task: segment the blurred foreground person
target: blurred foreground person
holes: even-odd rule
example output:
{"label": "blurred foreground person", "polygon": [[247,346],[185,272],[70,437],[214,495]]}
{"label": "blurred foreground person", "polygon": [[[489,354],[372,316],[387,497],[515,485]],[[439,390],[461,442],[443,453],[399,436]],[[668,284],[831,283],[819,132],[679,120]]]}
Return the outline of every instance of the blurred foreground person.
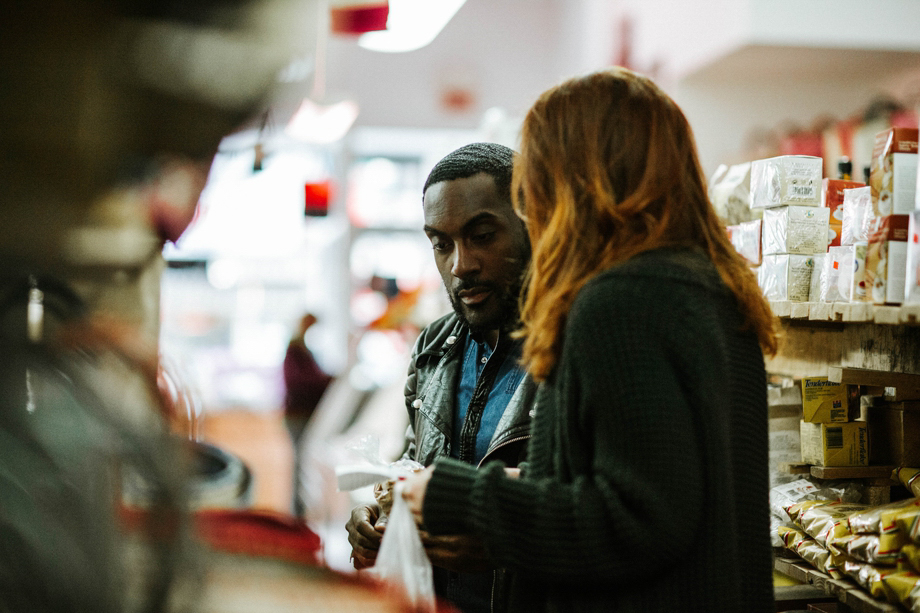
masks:
{"label": "blurred foreground person", "polygon": [[762,351],[776,352],[772,315],[749,268],[733,249],[708,199],[689,124],[673,101],[648,79],[619,68],[569,80],[543,94],[525,117],[513,189],[517,210],[526,219],[533,247],[533,265],[522,313],[525,337],[523,363],[540,385],[527,466],[521,479],[509,479],[499,464],[477,469],[448,459],[409,479],[406,498],[426,530],[438,534],[470,532],[482,538],[493,561],[513,571],[510,611],[638,611],[773,612],[768,506],[766,378]]}
{"label": "blurred foreground person", "polygon": [[[269,0],[37,0],[7,5],[0,23],[0,150],[0,396],[0,611],[54,613],[150,613],[247,610],[294,611],[397,611],[406,609],[376,590],[325,569],[317,563],[318,538],[301,523],[252,511],[220,510],[190,514],[187,503],[194,467],[187,442],[170,434],[168,414],[157,390],[159,289],[164,241],[176,240],[190,222],[220,140],[261,112],[281,70],[313,46],[311,24],[317,4],[313,1]],[[136,504],[127,503],[127,489],[139,490],[144,494]]]}

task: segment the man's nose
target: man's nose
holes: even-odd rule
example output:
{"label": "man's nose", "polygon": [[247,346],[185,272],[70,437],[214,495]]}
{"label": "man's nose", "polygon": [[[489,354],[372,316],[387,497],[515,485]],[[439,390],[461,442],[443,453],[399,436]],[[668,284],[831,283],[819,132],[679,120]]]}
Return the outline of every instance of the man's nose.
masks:
{"label": "man's nose", "polygon": [[454,251],[454,260],[451,269],[451,274],[458,278],[463,278],[475,273],[479,272],[480,266],[479,260],[474,251],[462,245],[458,245]]}

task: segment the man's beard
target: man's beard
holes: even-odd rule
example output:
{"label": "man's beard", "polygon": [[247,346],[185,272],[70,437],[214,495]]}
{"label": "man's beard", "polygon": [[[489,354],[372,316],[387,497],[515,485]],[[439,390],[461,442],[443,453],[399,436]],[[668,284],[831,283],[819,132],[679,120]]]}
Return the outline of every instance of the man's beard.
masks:
{"label": "man's beard", "polygon": [[[491,283],[483,283],[474,279],[463,282],[452,291],[447,292],[451,304],[455,312],[462,322],[468,326],[472,334],[477,335],[493,330],[509,331],[517,327],[519,316],[519,299],[523,285],[523,274],[519,273],[514,283],[502,289]],[[483,321],[471,321],[464,310],[468,309],[461,301],[457,293],[463,290],[477,287],[485,287],[492,291],[491,299],[495,299],[498,308],[495,316]]]}

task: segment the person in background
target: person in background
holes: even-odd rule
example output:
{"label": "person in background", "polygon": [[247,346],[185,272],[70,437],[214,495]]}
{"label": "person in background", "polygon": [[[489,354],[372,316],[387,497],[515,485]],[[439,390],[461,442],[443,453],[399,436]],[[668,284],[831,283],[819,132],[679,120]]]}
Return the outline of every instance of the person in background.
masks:
{"label": "person in background", "polygon": [[[425,229],[454,312],[433,322],[420,333],[412,353],[405,392],[406,405],[410,419],[404,457],[428,466],[438,458],[450,457],[470,467],[499,461],[513,468],[525,457],[536,385],[519,365],[521,343],[509,334],[518,324],[518,303],[524,272],[531,254],[525,227],[513,210],[511,200],[512,149],[492,143],[474,143],[454,151],[437,163],[428,176],[423,191]],[[492,598],[500,592],[504,573],[488,561],[479,539],[466,536],[434,537],[422,534],[427,553],[435,567],[435,592],[465,612],[492,611]],[[374,564],[384,528],[378,505],[356,507],[347,524],[355,567],[360,569]]]}
{"label": "person in background", "polygon": [[304,515],[306,509],[301,490],[301,475],[303,456],[300,440],[308,422],[321,398],[333,378],[322,370],[305,342],[305,335],[308,329],[316,323],[317,319],[311,312],[301,316],[296,332],[289,343],[283,363],[283,375],[285,387],[284,414],[285,425],[291,437],[294,453],[292,502],[294,515],[300,517]]}
{"label": "person in background", "polygon": [[540,386],[526,468],[519,479],[510,478],[498,463],[479,469],[447,458],[407,479],[404,495],[418,521],[432,534],[471,534],[481,539],[494,564],[508,568],[512,576],[510,611],[599,611],[766,612],[774,610],[769,536],[766,380],[763,354],[777,351],[773,317],[750,269],[732,247],[710,203],[689,124],[675,103],[648,79],[624,69],[611,69],[567,81],[544,93],[526,115],[512,189],[517,210],[526,221],[533,248],[532,268],[522,309],[524,365]]}

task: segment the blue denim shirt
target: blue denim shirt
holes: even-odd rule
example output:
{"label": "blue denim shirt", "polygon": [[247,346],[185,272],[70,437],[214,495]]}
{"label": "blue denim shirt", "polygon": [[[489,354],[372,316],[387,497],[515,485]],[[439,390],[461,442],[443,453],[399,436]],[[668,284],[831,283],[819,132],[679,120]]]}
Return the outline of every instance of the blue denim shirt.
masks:
{"label": "blue denim shirt", "polygon": [[[521,342],[511,342],[506,351],[501,351],[496,357],[501,363],[489,390],[476,435],[474,453],[471,463],[478,464],[486,454],[498,424],[509,402],[525,373],[518,363],[521,355]],[[477,385],[481,383],[481,376],[494,351],[486,342],[479,342],[467,333],[465,352],[461,369],[461,374],[456,393],[456,413],[454,417],[451,457],[461,458],[461,447],[460,442],[464,424],[470,408]]]}
{"label": "blue denim shirt", "polygon": [[[521,353],[521,343],[505,338],[500,339],[495,351],[486,343],[478,341],[467,333],[460,377],[456,392],[456,405],[450,451],[452,457],[478,465],[485,455],[504,411],[525,373],[518,363]],[[464,613],[485,613],[491,611],[492,572],[476,573],[454,573],[435,567],[436,591]],[[470,437],[474,434],[471,426],[464,432],[467,418],[473,412],[479,419],[478,427],[475,431],[475,442],[473,446],[463,444],[463,436]],[[500,363],[492,364],[493,355]],[[490,372],[483,376],[488,364]]]}

